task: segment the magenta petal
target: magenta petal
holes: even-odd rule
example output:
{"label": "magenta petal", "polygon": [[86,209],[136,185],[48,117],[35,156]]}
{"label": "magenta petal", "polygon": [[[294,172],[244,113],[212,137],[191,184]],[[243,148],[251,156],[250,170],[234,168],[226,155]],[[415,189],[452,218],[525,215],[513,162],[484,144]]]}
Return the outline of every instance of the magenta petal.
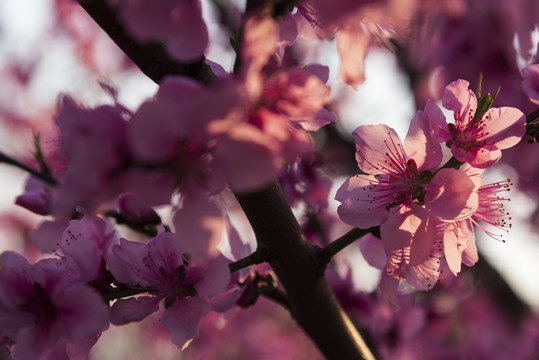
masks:
{"label": "magenta petal", "polygon": [[186,348],[192,339],[198,335],[201,320],[210,310],[210,306],[204,299],[196,297],[191,297],[187,298],[178,298],[173,305],[166,310],[161,321],[163,324],[172,335],[172,342],[178,346],[182,350]]}
{"label": "magenta petal", "polygon": [[120,14],[129,31],[143,41],[148,41],[164,39],[168,43],[169,49],[172,55],[183,61],[191,61],[201,57],[208,43],[208,37],[207,30],[202,18],[201,4],[199,0],[191,0],[173,1],[169,0],[153,1],[132,1],[123,2],[120,10]]}
{"label": "magenta petal", "polygon": [[[145,244],[139,242],[131,241],[121,238],[120,240],[120,244],[113,246],[111,254],[108,259],[107,264],[111,272],[118,281],[129,284],[136,284],[140,283],[140,278],[136,276],[136,271],[133,270],[133,264],[139,264],[141,260],[146,254]],[[147,283],[142,283],[143,286],[148,285]]]}
{"label": "magenta petal", "polygon": [[55,291],[51,296],[52,301],[56,304],[56,308],[59,313],[57,317],[58,326],[64,333],[66,337],[72,341],[78,341],[83,339],[88,336],[95,335],[100,332],[106,330],[109,326],[109,312],[108,305],[104,303],[100,295],[92,288],[85,286],[72,286],[63,291]]}
{"label": "magenta petal", "polygon": [[194,258],[201,259],[212,258],[220,254],[217,247],[222,238],[225,227],[225,220],[221,211],[213,202],[204,195],[200,194],[189,195],[185,197],[182,208],[177,211],[173,218],[177,238],[181,244],[183,250],[190,252]]}
{"label": "magenta petal", "polygon": [[[228,267],[228,262],[224,256],[219,256],[218,258],[210,260],[199,266],[194,265],[190,267],[185,280],[186,283],[193,283],[194,286],[199,296],[206,297],[211,297],[223,293],[226,289],[230,280],[230,271]],[[191,275],[200,280],[194,282],[190,281]]]}
{"label": "magenta petal", "polygon": [[50,197],[46,189],[42,188],[43,189],[38,189],[27,191],[20,195],[16,199],[15,204],[27,209],[37,214],[42,215],[50,215],[49,202]]}
{"label": "magenta petal", "polygon": [[38,249],[44,253],[50,253],[57,250],[60,240],[64,231],[68,225],[68,221],[64,220],[52,221],[46,220],[41,222],[37,228],[30,231],[30,235],[29,236],[31,241]]}
{"label": "magenta petal", "polygon": [[202,17],[201,0],[184,0],[176,3],[178,4],[171,14],[170,18],[174,21],[171,34],[167,35],[168,45],[168,50],[171,55],[182,61],[189,62],[202,58],[207,47],[209,38],[207,27]]}
{"label": "magenta petal", "polygon": [[474,184],[465,173],[454,169],[440,169],[436,174],[430,183],[425,185],[426,193],[425,197],[426,207],[430,214],[444,221],[456,221],[471,216],[478,206],[478,197]]}
{"label": "magenta petal", "polygon": [[141,296],[139,297],[134,297],[126,299],[118,299],[113,305],[110,310],[111,323],[115,325],[123,325],[132,322],[136,322],[140,321],[159,309],[159,304],[162,299],[160,297],[150,296]]}
{"label": "magenta petal", "polygon": [[338,214],[342,221],[350,225],[365,229],[382,224],[389,215],[384,205],[372,204],[371,197],[372,188],[376,189],[376,185],[370,185],[375,182],[375,178],[370,176],[357,175],[346,180],[336,193],[335,199],[342,203],[338,208]]}

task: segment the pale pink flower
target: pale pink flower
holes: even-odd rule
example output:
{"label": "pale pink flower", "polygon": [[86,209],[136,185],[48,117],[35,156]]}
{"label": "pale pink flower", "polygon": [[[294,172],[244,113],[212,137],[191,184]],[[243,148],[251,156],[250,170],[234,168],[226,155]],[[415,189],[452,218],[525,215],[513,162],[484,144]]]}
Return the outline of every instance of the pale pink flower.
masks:
{"label": "pale pink flower", "polygon": [[84,359],[102,331],[109,327],[109,308],[94,290],[86,286],[78,284],[71,285],[64,280],[64,269],[56,264],[56,259],[45,259],[31,266],[22,255],[11,252],[5,252],[0,255],[0,331],[15,342],[14,360],[45,359],[59,341],[65,341],[67,353],[70,359]]}
{"label": "pale pink flower", "polygon": [[526,94],[532,103],[539,105],[539,64],[532,64],[524,68],[523,68],[521,72],[524,79],[523,79],[522,83],[522,87]]}
{"label": "pale pink flower", "polygon": [[453,155],[458,160],[479,168],[486,168],[497,162],[501,157],[501,150],[509,148],[517,144],[525,134],[526,128],[526,117],[520,110],[511,107],[491,108],[483,114],[475,114],[478,106],[476,95],[468,89],[469,83],[464,80],[457,80],[448,85],[445,89],[442,102],[444,107],[454,111],[455,123],[447,125],[444,121],[436,125],[438,137],[450,146]]}
{"label": "pale pink flower", "polygon": [[398,214],[400,207],[417,208],[424,205],[427,212],[442,220],[450,221],[467,216],[474,208],[472,192],[473,184],[464,173],[451,169],[441,169],[435,173],[430,170],[440,165],[442,153],[433,131],[430,127],[431,119],[442,116],[441,111],[433,104],[428,102],[425,112],[419,111],[412,121],[408,134],[403,145],[395,131],[385,125],[368,125],[358,127],[354,132],[357,150],[356,157],[359,169],[368,175],[357,175],[347,180],[337,193],[336,198],[342,203],[338,210],[342,221],[362,229],[383,224],[391,214]]}
{"label": "pale pink flower", "polygon": [[118,199],[118,206],[120,213],[126,217],[130,222],[140,225],[156,225],[161,223],[161,219],[155,210],[141,202],[134,193],[127,193],[122,195]]}
{"label": "pale pink flower", "polygon": [[[336,199],[341,202],[338,211],[340,218],[347,224],[366,229],[373,226],[380,226],[381,237],[388,257],[387,274],[396,279],[407,279],[406,268],[428,263],[437,237],[437,225],[439,221],[449,222],[469,217],[477,207],[477,196],[474,192],[474,184],[465,173],[452,169],[441,169],[435,172],[429,169],[439,166],[441,159],[441,149],[431,127],[433,117],[443,117],[439,108],[428,102],[425,112],[419,111],[413,120],[403,145],[394,130],[384,125],[370,125],[358,127],[355,131],[357,152],[356,157],[359,167],[366,175],[357,175],[347,180],[337,192]],[[419,278],[418,268],[412,268],[416,277],[415,286],[426,287],[428,283]]]}
{"label": "pale pink flower", "polygon": [[467,266],[473,266],[478,260],[478,253],[475,241],[474,229],[469,217],[468,219],[458,221],[447,224],[443,235],[444,253],[445,259],[451,272],[456,276],[461,270],[461,264],[463,263]]}
{"label": "pale pink flower", "polygon": [[165,309],[161,319],[162,323],[173,336],[172,342],[181,348],[185,348],[193,338],[197,336],[201,320],[211,309],[208,299],[225,291],[230,277],[226,260],[222,257],[199,263],[181,248],[173,233],[161,233],[146,244],[121,239],[120,244],[114,246],[108,264],[111,272],[118,281],[132,288],[147,292],[151,294],[134,298],[118,299],[111,309],[111,321],[115,324],[124,324],[134,321],[139,321],[159,309],[159,303],[163,301]]}

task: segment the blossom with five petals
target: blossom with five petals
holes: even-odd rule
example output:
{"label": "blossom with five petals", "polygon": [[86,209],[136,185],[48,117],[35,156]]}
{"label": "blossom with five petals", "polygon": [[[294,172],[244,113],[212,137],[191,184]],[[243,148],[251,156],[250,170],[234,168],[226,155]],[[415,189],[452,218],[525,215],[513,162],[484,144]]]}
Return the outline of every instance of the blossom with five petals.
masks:
{"label": "blossom with five petals", "polygon": [[431,126],[433,119],[443,118],[441,110],[429,101],[424,111],[419,111],[413,120],[403,145],[395,131],[385,125],[370,125],[358,127],[355,131],[357,152],[356,157],[359,167],[367,175],[357,175],[347,180],[337,192],[336,199],[342,203],[338,209],[339,216],[345,223],[361,228],[379,226],[387,255],[401,254],[395,266],[386,268],[388,275],[398,279],[404,279],[403,266],[413,266],[422,264],[429,258],[437,235],[436,223],[440,221],[449,222],[469,217],[477,207],[477,196],[474,184],[465,173],[452,169],[440,169],[434,173],[431,169],[439,166],[442,157],[441,148]]}
{"label": "blossom with five petals", "polygon": [[464,80],[456,80],[448,85],[445,89],[442,101],[443,106],[449,110],[454,111],[455,124],[448,124],[444,121],[438,122],[435,126],[438,137],[450,147],[454,157],[461,162],[468,162],[472,166],[485,169],[496,163],[501,157],[501,150],[509,148],[517,144],[525,134],[526,128],[526,117],[520,110],[510,107],[492,108],[478,112],[478,103],[476,95],[469,88],[469,83]]}
{"label": "blossom with five petals", "polygon": [[170,233],[161,233],[145,244],[138,242],[121,239],[120,244],[113,247],[108,263],[110,270],[116,279],[132,288],[153,294],[117,300],[111,309],[111,323],[118,325],[141,320],[159,309],[159,304],[163,301],[165,309],[161,319],[162,323],[173,336],[172,341],[179,347],[184,349],[197,334],[201,319],[211,310],[208,298],[225,292],[230,276],[226,260],[221,257],[197,264],[197,259],[191,259],[190,255],[181,248],[174,234]]}

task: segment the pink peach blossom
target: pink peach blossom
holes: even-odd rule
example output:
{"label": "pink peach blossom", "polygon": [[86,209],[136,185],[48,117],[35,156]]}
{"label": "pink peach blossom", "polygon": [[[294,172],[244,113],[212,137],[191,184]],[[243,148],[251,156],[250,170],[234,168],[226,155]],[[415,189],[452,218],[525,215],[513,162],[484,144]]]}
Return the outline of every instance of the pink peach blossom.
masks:
{"label": "pink peach blossom", "polygon": [[457,80],[448,85],[445,90],[442,102],[444,107],[454,112],[455,123],[447,125],[443,121],[436,125],[438,136],[450,146],[453,154],[458,161],[467,162],[474,167],[487,168],[501,159],[501,150],[509,148],[517,144],[525,134],[526,128],[526,117],[520,110],[511,107],[493,108],[488,109],[484,114],[476,114],[478,104],[476,96],[469,88],[469,83],[464,80]]}
{"label": "pink peach blossom", "polygon": [[222,257],[197,264],[197,259],[192,257],[181,248],[173,233],[161,233],[146,244],[121,239],[120,244],[113,247],[108,263],[110,270],[117,280],[131,287],[145,290],[151,294],[132,298],[117,300],[111,310],[111,321],[116,324],[123,324],[135,321],[139,321],[159,309],[159,303],[163,301],[165,309],[161,321],[173,336],[172,340],[178,347],[183,348],[187,346],[192,338],[196,337],[201,320],[211,309],[208,299],[225,291],[230,276],[226,260]]}
{"label": "pink peach blossom", "polygon": [[15,342],[14,359],[20,360],[33,359],[45,359],[58,342],[65,341],[67,352],[73,354],[69,359],[82,359],[86,357],[90,349],[97,340],[101,332],[109,327],[109,314],[108,307],[94,290],[81,284],[72,285],[65,281],[63,268],[57,264],[55,259],[45,259],[31,266],[22,255],[11,252],[5,252],[0,255],[0,331]]}

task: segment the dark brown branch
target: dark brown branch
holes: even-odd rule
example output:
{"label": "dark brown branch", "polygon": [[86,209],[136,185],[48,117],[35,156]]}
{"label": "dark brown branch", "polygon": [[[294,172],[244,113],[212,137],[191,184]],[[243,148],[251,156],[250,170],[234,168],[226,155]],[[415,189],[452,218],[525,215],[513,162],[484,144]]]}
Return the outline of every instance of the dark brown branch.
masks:
{"label": "dark brown branch", "polygon": [[363,229],[355,228],[351,230],[320,250],[318,255],[324,264],[328,264],[332,257],[336,254],[355,241],[365,235],[372,232],[379,232],[379,226],[367,229]]}
{"label": "dark brown branch", "polygon": [[290,307],[288,298],[286,294],[278,288],[276,287],[265,286],[255,290],[262,296],[282,306],[288,310],[290,310]]}
{"label": "dark brown branch", "polygon": [[282,284],[288,296],[291,313],[298,323],[312,339],[327,359],[351,360],[364,359],[374,359],[372,354],[348,317],[338,303],[326,279],[321,273],[316,249],[305,239],[277,181],[255,193],[236,196],[255,232],[258,244],[266,248],[269,256],[273,259],[270,263]]}
{"label": "dark brown branch", "polygon": [[265,262],[269,261],[270,259],[266,252],[263,248],[259,248],[254,252],[246,257],[229,264],[229,268],[230,272],[234,272],[252,265],[256,265]]}
{"label": "dark brown branch", "polygon": [[188,64],[180,62],[169,56],[164,45],[158,42],[149,42],[143,43],[139,41],[128,32],[123,26],[118,18],[117,13],[108,4],[106,0],[78,0],[79,3],[92,18],[110,37],[119,47],[141,70],[146,75],[156,83],[160,83],[163,78],[168,75],[181,75],[189,77],[206,84],[210,83],[214,78],[212,71],[204,61],[204,57],[195,62]]}

